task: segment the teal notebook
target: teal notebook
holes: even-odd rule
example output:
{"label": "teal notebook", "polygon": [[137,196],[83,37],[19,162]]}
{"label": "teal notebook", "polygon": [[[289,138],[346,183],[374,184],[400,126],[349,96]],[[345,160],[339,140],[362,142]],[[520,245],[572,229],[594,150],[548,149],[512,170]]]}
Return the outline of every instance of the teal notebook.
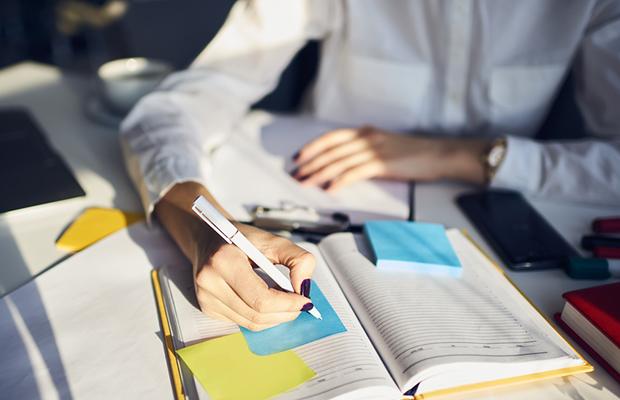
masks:
{"label": "teal notebook", "polygon": [[364,233],[370,245],[373,256],[373,262],[379,269],[403,269],[435,274],[446,274],[454,276],[460,276],[462,268],[459,260],[447,236],[443,225],[438,224],[402,221],[369,221],[364,224]]}

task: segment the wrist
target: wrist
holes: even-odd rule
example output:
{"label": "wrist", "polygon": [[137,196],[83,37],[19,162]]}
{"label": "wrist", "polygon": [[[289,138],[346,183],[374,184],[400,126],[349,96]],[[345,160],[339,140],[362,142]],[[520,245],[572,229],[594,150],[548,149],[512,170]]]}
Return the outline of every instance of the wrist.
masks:
{"label": "wrist", "polygon": [[187,258],[194,263],[199,259],[203,259],[213,245],[220,245],[221,238],[202,221],[192,210],[192,204],[199,195],[203,195],[223,213],[227,218],[231,219],[230,215],[226,213],[204,186],[195,182],[184,182],[175,185],[165,194],[155,206],[155,214],[167,231],[172,237]]}
{"label": "wrist", "polygon": [[442,167],[442,179],[455,180],[478,184],[483,184],[486,180],[486,168],[484,160],[487,153],[493,142],[493,139],[479,138],[460,138],[456,139],[447,139],[445,144],[441,163]]}

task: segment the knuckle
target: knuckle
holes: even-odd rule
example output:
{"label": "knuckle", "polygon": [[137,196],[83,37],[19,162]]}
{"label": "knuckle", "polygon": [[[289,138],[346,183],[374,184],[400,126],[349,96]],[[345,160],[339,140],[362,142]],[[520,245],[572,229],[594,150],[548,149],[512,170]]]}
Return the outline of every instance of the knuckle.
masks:
{"label": "knuckle", "polygon": [[367,138],[368,138],[370,142],[375,143],[380,139],[380,133],[377,131],[373,129],[371,130],[369,130],[367,134]]}
{"label": "knuckle", "polygon": [[[264,298],[265,297],[256,297],[252,302],[251,306],[254,311],[256,312],[251,314],[252,318],[253,322],[255,317],[257,319],[261,318],[260,314],[261,312],[265,312],[267,308],[267,303]],[[254,321],[257,322],[259,321]]]}
{"label": "knuckle", "polygon": [[329,139],[336,138],[341,135],[347,131],[346,129],[335,129],[325,133],[323,137]]}
{"label": "knuckle", "polygon": [[318,177],[322,178],[322,179],[331,177],[338,174],[340,167],[338,163],[334,163],[327,166],[320,170],[317,174]]}
{"label": "knuckle", "polygon": [[362,136],[369,142],[373,144],[374,144],[378,143],[381,139],[382,137],[382,133],[378,130],[374,128],[370,127],[369,128],[365,128],[362,132]]}
{"label": "knuckle", "polygon": [[252,322],[247,322],[244,327],[249,330],[252,331],[256,332],[262,330],[261,326],[259,324]]}
{"label": "knuckle", "polygon": [[314,269],[316,261],[314,256],[313,254],[309,252],[304,250],[298,257],[300,263],[307,265],[313,268]]}
{"label": "knuckle", "polygon": [[248,317],[248,320],[252,323],[257,325],[261,325],[264,324],[265,320],[265,317],[259,312],[251,312]]}
{"label": "knuckle", "polygon": [[279,236],[272,238],[272,247],[275,249],[283,248],[289,245],[290,243],[291,242],[287,239]]}
{"label": "knuckle", "polygon": [[198,272],[195,278],[195,283],[197,287],[203,289],[208,287],[212,280],[209,273],[207,269],[202,269],[202,270]]}

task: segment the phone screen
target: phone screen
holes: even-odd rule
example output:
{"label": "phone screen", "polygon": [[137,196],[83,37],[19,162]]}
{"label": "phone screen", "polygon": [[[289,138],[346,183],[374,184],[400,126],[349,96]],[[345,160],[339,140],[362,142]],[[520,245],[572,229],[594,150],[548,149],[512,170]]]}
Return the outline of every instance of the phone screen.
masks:
{"label": "phone screen", "polygon": [[531,269],[563,267],[570,256],[577,256],[576,252],[561,236],[518,192],[501,190],[488,190],[483,192],[463,195],[457,199],[457,203],[476,227],[507,265],[514,269]]}

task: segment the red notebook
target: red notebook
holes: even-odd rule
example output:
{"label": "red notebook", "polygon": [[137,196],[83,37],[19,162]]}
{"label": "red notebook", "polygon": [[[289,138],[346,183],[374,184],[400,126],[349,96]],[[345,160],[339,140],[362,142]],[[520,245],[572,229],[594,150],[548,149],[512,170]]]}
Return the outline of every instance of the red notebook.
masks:
{"label": "red notebook", "polygon": [[620,382],[620,337],[620,282],[606,285],[568,292],[563,295],[567,302],[561,315],[556,313],[556,319],[561,326],[611,374],[614,378]]}

